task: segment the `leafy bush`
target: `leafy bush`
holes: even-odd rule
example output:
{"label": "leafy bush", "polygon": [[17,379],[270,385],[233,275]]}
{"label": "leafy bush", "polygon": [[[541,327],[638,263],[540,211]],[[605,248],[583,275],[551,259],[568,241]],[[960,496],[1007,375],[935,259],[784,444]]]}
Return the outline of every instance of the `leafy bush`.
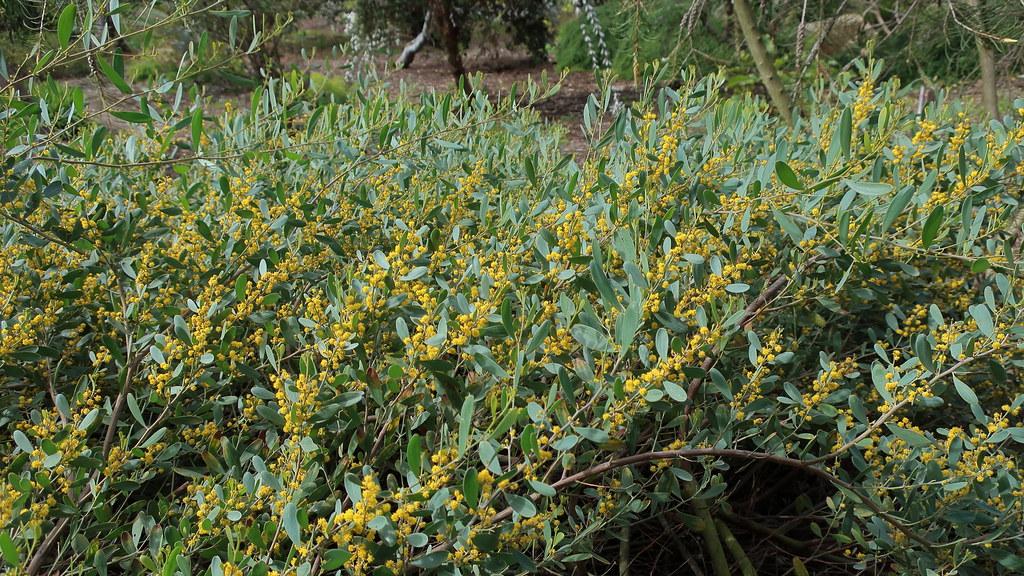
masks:
{"label": "leafy bush", "polygon": [[[601,563],[636,524],[659,517],[696,558],[727,574],[730,561],[771,571],[803,567],[912,573],[1014,573],[1024,565],[1020,470],[1022,329],[1016,214],[1023,179],[1024,119],[975,127],[953,107],[932,107],[922,119],[907,116],[895,85],[875,86],[870,76],[827,96],[797,129],[784,128],[750,97],[723,98],[718,78],[691,81],[612,117],[592,98],[582,118],[595,148],[578,162],[559,153],[557,136],[516,103],[446,94],[394,100],[365,89],[345,103],[310,104],[298,75],[254,93],[250,107],[213,118],[154,99],[129,116],[141,130],[116,136],[92,127],[62,142],[50,128],[56,107],[9,98],[3,102],[5,160],[0,257],[0,430],[0,554],[17,572],[234,574],[395,573],[410,569],[491,573]],[[785,554],[755,555],[758,527],[771,533]]]}
{"label": "leafy bush", "polygon": [[[1024,35],[1024,5],[993,0],[983,0],[975,10],[967,1],[951,2],[944,5],[921,5],[904,25],[896,28],[891,36],[884,36],[876,51],[880,55],[885,55],[889,65],[886,73],[905,78],[925,77],[935,82],[950,83],[965,79],[974,80],[979,75],[974,30],[983,33],[990,48],[1001,55],[1016,45],[992,40],[1005,38],[1018,42]],[[1009,54],[1007,58],[999,58],[1007,74],[1021,73],[1021,58]],[[882,7],[886,14],[899,14],[899,4]],[[943,34],[936,34],[935,30],[942,30]]]}
{"label": "leafy bush", "polygon": [[[857,23],[865,10],[832,0],[811,4],[806,13],[783,2],[761,2],[756,16],[767,48],[782,76],[793,81],[803,67],[803,63],[822,33],[832,39],[818,55],[821,66],[838,71],[868,51],[886,63],[882,77],[896,77],[908,80],[924,77],[943,86],[976,78],[979,70],[974,30],[981,34],[1000,57],[1000,68],[1011,74],[1021,71],[1020,40],[1023,35],[1024,9],[1020,4],[993,0],[981,1],[976,9],[964,1],[910,4],[885,0],[875,3],[878,12]],[[612,68],[620,78],[632,78],[634,53],[640,66],[662,59],[672,71],[689,65],[706,74],[723,67],[730,72],[729,85],[748,85],[756,82],[753,65],[742,41],[728,3],[680,2],[665,0],[630,2],[611,0],[595,7],[612,60]],[[582,70],[594,69],[577,17],[562,22],[554,42],[554,57],[559,66]],[[840,14],[853,18],[852,24],[836,26],[831,19]],[[795,58],[797,41],[802,41],[800,62]],[[694,3],[699,9],[691,14]]]}

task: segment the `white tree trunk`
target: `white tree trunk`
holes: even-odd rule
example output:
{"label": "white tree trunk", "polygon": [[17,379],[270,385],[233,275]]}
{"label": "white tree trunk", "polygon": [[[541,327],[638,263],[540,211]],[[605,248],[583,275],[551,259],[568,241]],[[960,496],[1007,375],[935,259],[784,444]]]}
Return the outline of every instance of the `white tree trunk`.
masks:
{"label": "white tree trunk", "polygon": [[428,35],[432,16],[432,12],[427,10],[421,32],[410,42],[404,48],[400,56],[396,61],[396,65],[400,70],[410,66],[419,50],[422,48]]}

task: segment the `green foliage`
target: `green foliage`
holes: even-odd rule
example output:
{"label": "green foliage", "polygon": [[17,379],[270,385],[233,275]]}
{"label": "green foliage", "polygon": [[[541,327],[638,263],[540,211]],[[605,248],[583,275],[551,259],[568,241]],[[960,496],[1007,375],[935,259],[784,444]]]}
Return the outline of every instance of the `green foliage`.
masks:
{"label": "green foliage", "polygon": [[345,100],[317,98],[317,81],[296,73],[270,81],[243,106],[214,116],[195,90],[185,98],[182,74],[150,92],[127,85],[112,54],[97,54],[102,74],[136,107],[113,112],[132,127],[115,133],[90,121],[101,105],[49,81],[25,94],[8,85],[0,102],[0,143],[6,151],[0,202],[0,562],[28,573],[282,574],[440,572],[598,571],[624,526],[662,517],[687,538],[737,518],[789,524],[779,552],[744,559],[739,536],[723,528],[726,550],[763,571],[1012,574],[1021,570],[1024,331],[1016,218],[1024,175],[1024,100],[1012,120],[977,126],[940,100],[920,118],[907,115],[896,83],[878,83],[878,65],[817,95],[796,127],[784,127],[749,95],[726,96],[721,77],[682,78],[680,84],[612,114],[609,93],[589,100],[583,122],[593,147],[584,158],[569,158],[529,105],[552,95],[532,85],[501,101],[479,93],[389,97],[382,87],[359,86]]}
{"label": "green foliage", "polygon": [[[203,37],[208,37],[218,43],[242,52],[249,74],[258,77],[263,74],[274,75],[281,73],[282,37],[286,26],[295,19],[315,15],[324,3],[314,0],[287,1],[281,0],[232,0],[211,5],[210,9],[189,20],[189,25],[202,32]],[[259,44],[259,49],[252,48]]]}
{"label": "green foliage", "polygon": [[[887,60],[887,74],[907,79],[924,77],[934,82],[955,82],[962,79],[975,79],[978,74],[977,54],[974,30],[992,36],[985,41],[1001,55],[1006,56],[1003,67],[1009,74],[1024,69],[1024,64],[1015,45],[992,40],[1006,38],[1019,42],[1024,36],[1024,4],[994,0],[982,0],[976,10],[963,0],[944,4],[925,4],[916,10],[907,22],[878,44],[875,53]],[[887,6],[883,3],[884,12],[897,14],[898,5]],[[849,49],[839,60],[850,55]]]}
{"label": "green foliage", "polygon": [[322,101],[329,101],[332,99],[336,102],[345,102],[354,96],[355,88],[350,82],[339,76],[327,76],[317,73],[312,73],[309,80],[310,86],[314,95]]}
{"label": "green foliage", "polygon": [[0,5],[0,32],[23,32],[32,28],[38,28],[43,21],[46,8],[53,8],[53,6],[46,6],[45,0],[1,0]]}
{"label": "green foliage", "polygon": [[[657,61],[673,69],[678,69],[685,63],[695,63],[703,73],[712,71],[718,66],[710,59],[693,53],[688,49],[690,40],[712,57],[730,58],[734,56],[732,44],[724,43],[716,34],[721,34],[721,23],[710,20],[708,29],[699,24],[692,32],[688,33],[679,27],[689,6],[687,2],[677,2],[669,0],[656,0],[642,3],[643,9],[638,15],[633,12],[632,3],[613,0],[596,6],[597,15],[609,50],[614,72],[621,78],[632,78],[634,52],[641,68],[645,65]],[[592,70],[593,66],[581,28],[582,18],[571,18],[561,24],[553,46],[554,59],[559,67],[581,70]]]}
{"label": "green foliage", "polygon": [[[1024,61],[1018,44],[1024,36],[1024,8],[1018,3],[996,0],[982,1],[976,10],[967,2],[911,3],[883,1],[875,3],[886,26],[876,25],[873,13],[853,25],[836,25],[830,20],[839,14],[861,18],[863,10],[840,1],[809,2],[806,14],[784,3],[762,2],[757,15],[767,48],[784,78],[796,76],[803,64],[795,60],[798,39],[802,39],[801,55],[804,59],[821,36],[826,37],[819,52],[820,64],[837,71],[868,51],[886,63],[882,75],[910,80],[924,77],[935,83],[953,83],[976,78],[978,65],[974,31],[981,33],[1001,57],[1002,68],[1011,73],[1020,70]],[[634,53],[642,70],[645,64],[659,60],[674,70],[693,65],[701,74],[726,68],[730,86],[751,85],[757,81],[727,3],[703,3],[691,14],[693,3],[664,0],[648,0],[637,3],[613,0],[599,4],[596,9],[611,54],[614,72],[621,78],[632,78]],[[554,43],[554,57],[559,66],[582,70],[594,69],[580,28],[581,18],[569,18],[560,25]],[[802,17],[804,33],[800,35]]]}

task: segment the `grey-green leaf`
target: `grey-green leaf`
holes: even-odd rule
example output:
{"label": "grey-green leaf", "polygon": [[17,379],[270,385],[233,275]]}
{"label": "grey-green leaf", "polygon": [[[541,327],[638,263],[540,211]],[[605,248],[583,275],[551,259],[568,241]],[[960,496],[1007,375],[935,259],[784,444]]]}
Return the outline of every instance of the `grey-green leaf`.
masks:
{"label": "grey-green leaf", "polygon": [[299,525],[297,508],[295,502],[290,502],[284,506],[282,517],[283,526],[290,540],[296,545],[302,544],[301,535],[301,529]]}

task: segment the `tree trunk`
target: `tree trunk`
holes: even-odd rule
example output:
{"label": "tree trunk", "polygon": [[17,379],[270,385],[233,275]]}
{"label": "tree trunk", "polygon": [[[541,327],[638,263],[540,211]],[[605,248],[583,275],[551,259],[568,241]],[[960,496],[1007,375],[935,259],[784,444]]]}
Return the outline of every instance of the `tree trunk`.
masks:
{"label": "tree trunk", "polygon": [[425,15],[423,26],[419,34],[410,42],[405,47],[396,62],[397,68],[404,69],[411,65],[416,55],[423,46],[428,35],[432,16],[432,11],[428,10]]}
{"label": "tree trunk", "polygon": [[450,0],[430,0],[430,8],[436,15],[445,49],[450,70],[457,84],[461,83],[465,94],[472,92],[467,79],[459,45],[458,28],[452,16]]}
{"label": "tree trunk", "polygon": [[113,41],[118,49],[123,54],[130,54],[134,52],[131,47],[123,37],[118,33],[117,28],[114,23],[113,16],[107,15],[105,19],[105,24],[108,36],[108,41]]}
{"label": "tree trunk", "polygon": [[767,90],[772,102],[788,125],[793,123],[791,101],[785,92],[781,81],[768,55],[755,26],[752,12],[747,0],[733,0],[733,5],[737,21],[740,26],[744,39],[755,63],[762,82]]}
{"label": "tree trunk", "polygon": [[[985,110],[992,119],[999,119],[999,114],[995,63],[992,51],[981,36],[976,34],[975,37],[981,73],[982,87],[982,100]],[[967,0],[976,13],[979,5],[979,0]]]}

